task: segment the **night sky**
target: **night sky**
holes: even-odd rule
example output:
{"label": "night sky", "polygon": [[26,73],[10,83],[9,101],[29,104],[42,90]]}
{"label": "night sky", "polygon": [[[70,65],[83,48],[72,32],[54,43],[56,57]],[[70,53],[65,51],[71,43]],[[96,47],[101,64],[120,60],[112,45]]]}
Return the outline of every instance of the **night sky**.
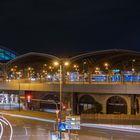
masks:
{"label": "night sky", "polygon": [[21,54],[34,51],[37,52],[49,53],[62,56],[71,55],[78,53],[98,50],[118,48],[119,49],[128,49],[133,50],[140,51],[140,4],[133,0],[80,0],[15,0],[17,1],[9,0],[0,0],[0,43],[6,47],[11,49]]}

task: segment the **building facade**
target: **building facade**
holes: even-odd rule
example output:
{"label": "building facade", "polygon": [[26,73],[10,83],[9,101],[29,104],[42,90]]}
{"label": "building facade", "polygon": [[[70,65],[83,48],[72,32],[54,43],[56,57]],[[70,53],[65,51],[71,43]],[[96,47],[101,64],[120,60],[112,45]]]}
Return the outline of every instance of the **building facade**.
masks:
{"label": "building facade", "polygon": [[[0,85],[1,93],[13,94],[18,95],[23,95],[28,92],[32,93],[33,98],[37,99],[46,100],[52,100],[58,103],[59,101],[59,95],[60,67],[54,65],[54,62],[61,62],[62,68],[62,76],[63,98],[63,102],[67,108],[72,108],[73,113],[77,114],[86,113],[93,113],[116,114],[139,114],[140,108],[140,53],[134,51],[114,49],[110,50],[99,51],[82,54],[69,58],[64,58],[62,59],[52,55],[40,53],[35,53],[33,52],[22,55],[18,55],[12,51],[3,47],[0,48],[1,54],[0,59],[1,63],[0,67],[1,73],[1,80]],[[31,105],[34,109],[47,108],[56,108],[55,104],[38,102],[33,101]],[[65,60],[69,62],[69,66],[65,66],[64,64]],[[5,97],[1,96],[2,104]],[[10,101],[12,100],[6,99]]]}

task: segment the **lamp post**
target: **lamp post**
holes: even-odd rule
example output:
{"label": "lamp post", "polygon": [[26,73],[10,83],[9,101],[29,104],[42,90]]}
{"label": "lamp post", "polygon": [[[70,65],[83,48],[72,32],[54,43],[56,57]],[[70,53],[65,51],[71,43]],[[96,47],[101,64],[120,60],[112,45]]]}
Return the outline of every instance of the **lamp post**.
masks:
{"label": "lamp post", "polygon": [[111,68],[109,64],[109,63],[106,62],[104,63],[105,69],[108,73],[107,78],[107,82],[110,82],[111,81],[111,77],[110,73],[111,75],[109,67]]}
{"label": "lamp post", "polygon": [[18,99],[19,109],[19,113],[20,111],[20,81],[18,81],[19,85],[19,94]]}
{"label": "lamp post", "polygon": [[[59,92],[60,100],[60,106],[59,119],[59,123],[63,122],[62,121],[62,106],[63,104],[62,99],[62,95],[63,81],[63,66],[68,66],[69,64],[69,62],[65,61],[65,62],[61,60],[59,64],[59,62],[54,62],[54,63],[55,66],[59,66],[59,76],[60,74],[59,83],[59,90],[60,94]],[[61,133],[62,135],[62,131],[60,130],[59,129],[60,133],[60,140],[62,140]]]}

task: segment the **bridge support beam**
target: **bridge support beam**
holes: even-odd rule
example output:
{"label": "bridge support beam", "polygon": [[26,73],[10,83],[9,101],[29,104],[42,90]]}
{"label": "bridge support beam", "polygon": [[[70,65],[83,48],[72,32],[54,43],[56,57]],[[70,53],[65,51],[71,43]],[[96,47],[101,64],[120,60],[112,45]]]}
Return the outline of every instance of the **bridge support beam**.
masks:
{"label": "bridge support beam", "polygon": [[79,114],[78,113],[78,93],[72,93],[72,111],[73,115]]}
{"label": "bridge support beam", "polygon": [[137,99],[136,95],[130,95],[131,97],[131,113],[132,115],[136,115],[137,111],[137,104],[136,97]]}

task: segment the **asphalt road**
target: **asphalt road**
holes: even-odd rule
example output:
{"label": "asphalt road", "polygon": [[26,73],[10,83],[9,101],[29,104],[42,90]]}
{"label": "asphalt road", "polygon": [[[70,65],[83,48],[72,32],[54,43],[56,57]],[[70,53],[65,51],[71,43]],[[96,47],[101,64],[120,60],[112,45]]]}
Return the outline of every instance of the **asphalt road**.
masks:
{"label": "asphalt road", "polygon": [[[49,140],[49,131],[54,129],[54,125],[53,123],[49,123],[38,121],[31,120],[27,119],[10,117],[11,116],[6,117],[9,121],[11,124],[13,128],[13,136],[12,140]],[[81,127],[81,129],[82,130],[78,131],[80,140],[140,140],[140,132],[139,134],[137,133],[124,132],[108,130],[103,129],[89,128],[85,127]],[[10,131],[10,127],[3,125],[4,127],[4,131],[3,135],[2,140],[9,140]]]}
{"label": "asphalt road", "polygon": [[108,130],[102,129],[90,128],[82,127],[81,131],[79,132],[80,140],[140,140],[140,133],[136,133],[124,132],[118,131]]}
{"label": "asphalt road", "polygon": [[[51,130],[53,129],[53,125],[52,123],[48,123],[39,121],[37,121],[26,119],[17,118],[11,117],[7,116],[9,117],[6,117],[9,121],[11,124],[13,128],[13,136],[12,140],[49,140],[48,135],[49,137],[49,132],[50,128]],[[9,140],[10,130],[10,128],[8,126],[4,125],[4,131],[3,135],[2,140]]]}

